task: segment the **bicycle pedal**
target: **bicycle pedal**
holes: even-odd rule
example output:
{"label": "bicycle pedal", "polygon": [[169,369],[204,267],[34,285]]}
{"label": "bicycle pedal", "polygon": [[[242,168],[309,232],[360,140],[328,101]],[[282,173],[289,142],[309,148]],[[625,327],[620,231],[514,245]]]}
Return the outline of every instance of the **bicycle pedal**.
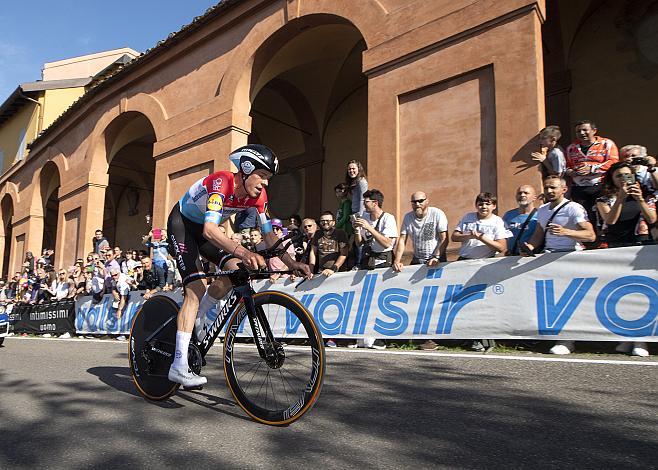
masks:
{"label": "bicycle pedal", "polygon": [[200,386],[194,386],[186,387],[184,386],[182,387],[184,391],[192,391],[203,390],[203,385],[198,385]]}

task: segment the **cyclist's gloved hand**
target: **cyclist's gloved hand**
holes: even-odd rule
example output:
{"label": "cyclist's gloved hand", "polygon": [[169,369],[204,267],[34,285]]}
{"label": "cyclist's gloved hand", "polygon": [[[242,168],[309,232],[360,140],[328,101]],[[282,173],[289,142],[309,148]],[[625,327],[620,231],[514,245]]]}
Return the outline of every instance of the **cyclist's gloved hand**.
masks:
{"label": "cyclist's gloved hand", "polygon": [[262,256],[252,252],[248,251],[241,257],[241,259],[246,268],[253,270],[257,270],[261,268],[266,268],[266,264],[265,260]]}

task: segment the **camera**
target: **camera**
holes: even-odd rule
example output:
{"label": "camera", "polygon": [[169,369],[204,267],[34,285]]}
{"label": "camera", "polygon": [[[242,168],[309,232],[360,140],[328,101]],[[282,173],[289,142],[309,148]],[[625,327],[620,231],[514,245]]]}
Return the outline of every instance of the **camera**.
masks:
{"label": "camera", "polygon": [[651,163],[648,157],[635,157],[631,158],[630,163],[632,165],[637,165],[650,166]]}
{"label": "camera", "polygon": [[352,223],[356,222],[359,217],[358,214],[351,214],[350,217],[350,219]]}

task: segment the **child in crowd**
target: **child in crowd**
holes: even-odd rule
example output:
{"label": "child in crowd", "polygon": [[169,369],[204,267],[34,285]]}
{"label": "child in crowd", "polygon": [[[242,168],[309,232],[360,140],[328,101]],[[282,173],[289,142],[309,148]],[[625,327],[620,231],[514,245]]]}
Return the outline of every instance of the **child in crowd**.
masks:
{"label": "child in crowd", "polygon": [[335,186],[335,194],[338,202],[338,206],[336,214],[336,221],[335,228],[342,230],[350,237],[353,235],[353,228],[351,224],[350,217],[352,213],[352,203],[348,196],[348,187],[344,182]]}
{"label": "child in crowd", "polygon": [[495,214],[497,198],[490,193],[479,193],[475,200],[476,212],[467,213],[460,221],[453,231],[451,238],[453,242],[461,242],[461,246],[459,260],[489,258],[494,257],[497,252],[503,252],[506,248],[506,239],[514,235],[506,229],[503,219]]}
{"label": "child in crowd", "polygon": [[558,126],[552,125],[540,130],[539,137],[540,151],[530,153],[533,160],[542,164],[542,172],[543,176],[554,175],[563,176],[566,169],[566,161],[563,149],[558,145],[558,141],[561,137],[561,132]]}

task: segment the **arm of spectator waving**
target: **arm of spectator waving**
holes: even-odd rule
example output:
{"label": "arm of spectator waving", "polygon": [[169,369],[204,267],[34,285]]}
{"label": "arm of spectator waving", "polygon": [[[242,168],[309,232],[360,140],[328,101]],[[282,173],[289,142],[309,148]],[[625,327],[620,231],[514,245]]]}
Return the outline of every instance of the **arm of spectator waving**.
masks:
{"label": "arm of spectator waving", "polygon": [[394,251],[393,270],[400,273],[403,267],[402,258],[406,245],[407,237],[407,233],[401,233],[399,237],[398,241],[395,247]]}

